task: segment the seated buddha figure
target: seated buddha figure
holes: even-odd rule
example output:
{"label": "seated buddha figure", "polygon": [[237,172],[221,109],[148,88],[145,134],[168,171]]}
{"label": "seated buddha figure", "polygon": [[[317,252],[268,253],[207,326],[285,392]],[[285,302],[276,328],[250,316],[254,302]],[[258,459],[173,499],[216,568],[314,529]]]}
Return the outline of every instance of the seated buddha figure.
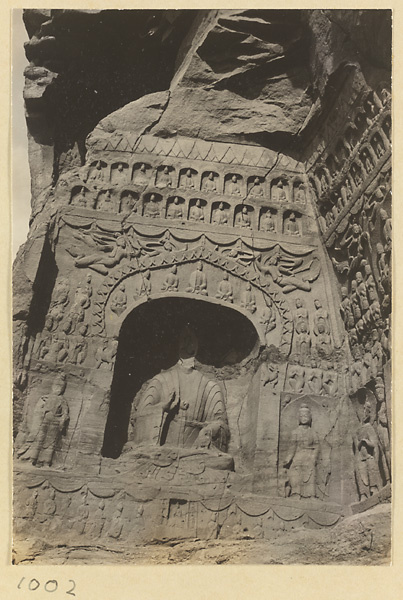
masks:
{"label": "seated buddha figure", "polygon": [[146,451],[152,457],[166,448],[168,453],[174,448],[179,459],[188,458],[204,461],[206,468],[233,470],[233,458],[226,453],[229,436],[229,429],[223,391],[219,383],[199,370],[195,362],[198,345],[195,334],[187,326],[181,333],[179,341],[179,359],[176,365],[152,378],[146,386],[135,411],[133,435],[134,439],[133,450],[137,446],[143,457]]}

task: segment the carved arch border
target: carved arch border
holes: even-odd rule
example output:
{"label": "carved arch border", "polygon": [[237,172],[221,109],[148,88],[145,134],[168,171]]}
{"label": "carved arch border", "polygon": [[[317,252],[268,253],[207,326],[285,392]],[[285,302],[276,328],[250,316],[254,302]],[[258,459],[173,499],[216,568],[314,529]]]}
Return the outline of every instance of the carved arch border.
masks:
{"label": "carved arch border", "polygon": [[[170,266],[196,262],[200,260],[204,263],[219,268],[223,271],[244,281],[263,293],[266,303],[274,305],[282,320],[282,329],[280,337],[279,351],[286,356],[290,354],[293,334],[293,321],[290,309],[282,293],[269,289],[269,284],[261,283],[260,276],[256,271],[203,246],[199,246],[190,250],[184,250],[169,252],[169,259],[166,254],[161,254],[155,257],[144,257],[133,263],[127,263],[118,269],[114,269],[109,276],[107,276],[97,292],[92,311],[92,326],[95,334],[103,334],[105,327],[105,308],[111,294],[125,279],[139,273],[164,269]],[[255,320],[244,311],[240,306],[228,302],[216,300],[216,302],[226,307],[238,310],[251,321],[261,336]],[[185,297],[201,299],[199,295],[189,294]],[[181,296],[180,292],[172,293],[172,297]],[[131,304],[131,310],[140,303]],[[169,297],[166,293],[158,297]],[[207,297],[212,301],[213,297]],[[127,316],[127,310],[124,314]]]}

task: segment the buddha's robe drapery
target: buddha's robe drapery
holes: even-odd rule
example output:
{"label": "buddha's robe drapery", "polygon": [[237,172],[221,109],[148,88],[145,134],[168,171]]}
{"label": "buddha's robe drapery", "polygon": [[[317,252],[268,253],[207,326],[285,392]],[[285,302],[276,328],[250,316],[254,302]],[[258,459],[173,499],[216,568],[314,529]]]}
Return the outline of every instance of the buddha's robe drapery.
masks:
{"label": "buddha's robe drapery", "polygon": [[[223,393],[219,384],[193,367],[184,366],[180,362],[176,366],[155,376],[150,382],[136,410],[135,441],[139,443],[149,443],[157,445],[166,445],[182,448],[200,447],[205,441],[205,428],[211,431],[211,444],[221,451],[226,452],[229,431]],[[198,436],[203,429],[203,435]]]}

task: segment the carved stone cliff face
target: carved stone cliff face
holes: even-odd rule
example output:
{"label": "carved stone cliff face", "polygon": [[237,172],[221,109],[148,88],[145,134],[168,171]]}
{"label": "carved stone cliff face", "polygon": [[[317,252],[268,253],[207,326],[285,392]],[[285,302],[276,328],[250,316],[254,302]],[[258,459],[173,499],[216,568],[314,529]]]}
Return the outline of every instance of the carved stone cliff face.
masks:
{"label": "carved stone cliff face", "polygon": [[[183,538],[249,535],[266,539],[273,528],[314,521],[318,527],[334,526],[348,511],[360,512],[387,498],[390,492],[390,304],[391,210],[390,15],[389,11],[290,10],[112,11],[24,11],[29,36],[26,99],[32,181],[32,221],[29,236],[14,265],[16,482],[27,505],[39,503],[29,490],[46,467],[50,470],[39,495],[56,509],[48,515],[78,511],[81,519],[70,540],[107,538],[127,542],[169,538],[175,526]],[[190,326],[198,342],[183,362],[179,332]],[[55,373],[63,373],[63,389],[53,389]],[[98,512],[94,524],[88,525],[89,506]],[[27,518],[18,512],[18,525],[23,532]]]}

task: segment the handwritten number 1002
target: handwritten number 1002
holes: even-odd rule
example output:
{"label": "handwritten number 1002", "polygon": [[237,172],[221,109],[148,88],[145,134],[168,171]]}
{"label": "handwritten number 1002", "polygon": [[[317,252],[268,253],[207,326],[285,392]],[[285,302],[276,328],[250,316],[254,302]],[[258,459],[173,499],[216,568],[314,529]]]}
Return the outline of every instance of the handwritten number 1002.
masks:
{"label": "handwritten number 1002", "polygon": [[[58,580],[48,580],[44,585],[44,590],[50,593],[57,591],[59,587]],[[37,579],[33,578],[28,582],[27,586],[28,590],[32,591],[36,591],[41,585]],[[74,592],[76,585],[74,580],[68,580],[68,589],[64,590],[67,595],[76,596]],[[23,577],[20,581],[17,587],[18,589],[22,589],[22,583],[27,578]]]}

